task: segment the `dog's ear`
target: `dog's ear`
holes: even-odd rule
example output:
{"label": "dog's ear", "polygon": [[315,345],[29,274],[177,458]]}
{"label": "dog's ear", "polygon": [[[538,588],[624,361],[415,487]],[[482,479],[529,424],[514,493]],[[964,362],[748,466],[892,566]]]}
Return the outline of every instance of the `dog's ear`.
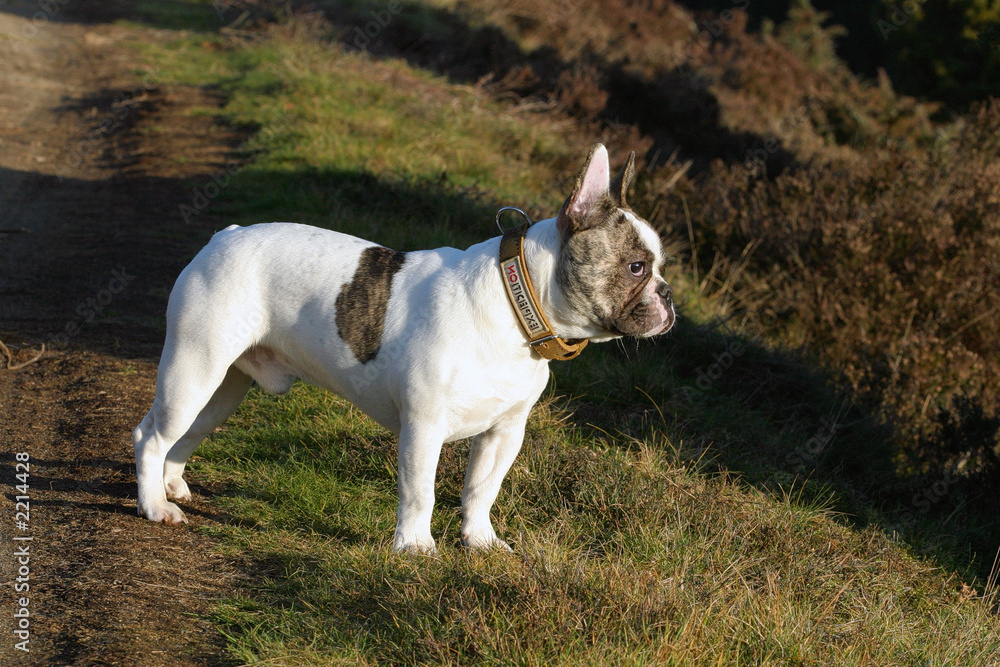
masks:
{"label": "dog's ear", "polygon": [[627,191],[630,186],[635,173],[635,152],[631,151],[623,168],[611,182],[610,187],[610,193],[617,206],[622,208],[627,207],[626,196]]}
{"label": "dog's ear", "polygon": [[572,233],[583,229],[590,211],[609,192],[609,178],[610,170],[607,149],[599,142],[591,148],[584,166],[577,177],[573,192],[564,203],[558,215],[557,226],[564,239]]}

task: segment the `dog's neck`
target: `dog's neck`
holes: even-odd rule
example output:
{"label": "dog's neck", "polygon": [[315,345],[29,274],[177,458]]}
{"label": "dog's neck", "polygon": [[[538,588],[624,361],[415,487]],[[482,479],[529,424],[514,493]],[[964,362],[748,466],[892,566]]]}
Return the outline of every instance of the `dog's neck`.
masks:
{"label": "dog's neck", "polygon": [[576,312],[570,308],[567,300],[557,284],[556,275],[562,245],[555,218],[549,218],[533,224],[527,231],[524,241],[524,255],[540,304],[557,335],[565,339],[586,339],[607,337],[608,333],[592,325],[585,315]]}

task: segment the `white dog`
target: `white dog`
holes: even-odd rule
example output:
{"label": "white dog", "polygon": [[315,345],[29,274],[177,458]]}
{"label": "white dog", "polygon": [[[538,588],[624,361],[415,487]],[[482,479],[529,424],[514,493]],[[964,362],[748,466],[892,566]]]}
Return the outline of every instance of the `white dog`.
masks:
{"label": "white dog", "polygon": [[660,275],[664,258],[658,234],[626,206],[625,193],[634,172],[634,155],[611,183],[607,150],[599,144],[593,147],[571,193],[557,216],[462,250],[448,248],[400,253],[352,236],[303,225],[280,223],[230,227],[216,234],[180,275],[168,300],[166,336],[152,408],[133,433],[138,479],[138,513],[152,521],[179,524],[187,521],[181,509],[167,499],[189,500],[191,493],[182,477],[187,459],[198,444],[236,409],[253,381],[270,392],[286,393],[297,377],[342,395],[398,437],[398,502],[395,549],[428,553],[436,548],[430,530],[436,468],[442,444],[474,435],[462,498],[462,541],[471,548],[507,547],[495,534],[489,515],[502,481],[521,447],[528,415],[547,383],[549,359],[572,358],[589,341],[660,334],[675,321],[669,286]]}

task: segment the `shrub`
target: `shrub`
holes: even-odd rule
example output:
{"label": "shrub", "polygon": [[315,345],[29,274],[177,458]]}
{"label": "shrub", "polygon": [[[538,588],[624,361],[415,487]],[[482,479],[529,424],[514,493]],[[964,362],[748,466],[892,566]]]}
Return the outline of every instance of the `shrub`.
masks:
{"label": "shrub", "polygon": [[715,166],[699,183],[682,182],[669,215],[675,236],[688,237],[684,202],[690,209],[694,250],[700,267],[722,262],[742,268],[727,277],[727,286],[741,310],[753,316],[767,315],[781,324],[772,332],[776,343],[807,349],[835,369],[896,428],[908,452],[931,445],[935,433],[944,434],[939,415],[950,410],[954,400],[970,400],[992,416],[1000,399],[1000,333],[994,323],[1000,307],[1000,101],[981,105],[958,135],[934,151],[891,150],[868,153],[869,160],[796,169],[769,181],[757,165]]}

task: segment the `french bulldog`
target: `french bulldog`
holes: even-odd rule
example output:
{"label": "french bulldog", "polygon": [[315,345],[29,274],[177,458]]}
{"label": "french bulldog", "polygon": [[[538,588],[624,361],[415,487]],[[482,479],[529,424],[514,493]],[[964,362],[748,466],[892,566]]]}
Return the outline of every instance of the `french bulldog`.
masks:
{"label": "french bulldog", "polygon": [[[152,407],[133,434],[138,486],[137,514],[155,522],[182,524],[187,517],[170,499],[186,501],[192,496],[183,476],[187,459],[200,442],[238,407],[253,382],[269,392],[286,393],[297,378],[319,385],[349,400],[378,423],[398,435],[398,507],[394,549],[422,553],[436,550],[430,528],[436,468],[443,443],[473,437],[461,501],[463,544],[473,549],[509,548],[495,533],[489,514],[504,478],[522,445],[527,417],[549,380],[548,360],[529,337],[505,288],[499,257],[501,237],[495,237],[462,251],[448,248],[402,253],[334,231],[288,222],[241,227],[233,225],[215,235],[178,277],[168,301],[166,334]],[[581,342],[652,336],[669,330],[675,319],[670,288],[661,275],[665,257],[658,234],[626,204],[626,191],[634,173],[634,153],[612,181],[605,146],[595,144],[558,215],[522,230],[521,251],[537,308],[545,315],[554,337],[578,346]]]}

